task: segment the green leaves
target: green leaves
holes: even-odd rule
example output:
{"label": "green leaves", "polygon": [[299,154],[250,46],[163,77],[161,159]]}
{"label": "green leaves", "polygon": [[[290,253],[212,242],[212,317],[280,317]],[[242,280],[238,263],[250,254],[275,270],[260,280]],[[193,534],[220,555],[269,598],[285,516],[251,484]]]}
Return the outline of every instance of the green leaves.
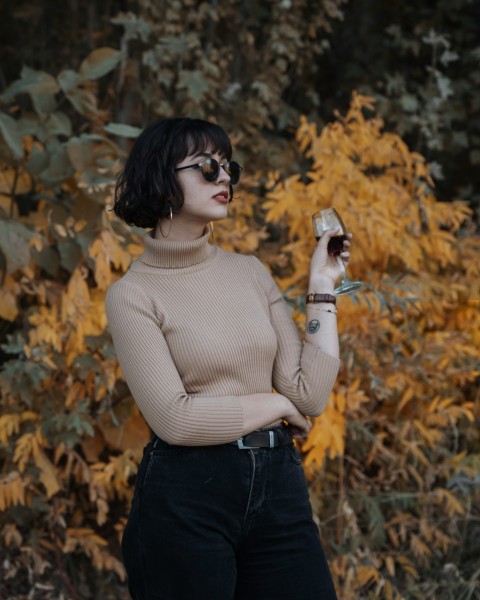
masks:
{"label": "green leaves", "polygon": [[114,183],[115,168],[118,164],[116,159],[117,151],[116,146],[106,138],[96,134],[82,134],[80,137],[71,137],[67,144],[67,152],[72,165],[77,171],[82,179],[86,184],[100,186]]}
{"label": "green leaves", "polygon": [[103,128],[106,132],[116,136],[130,138],[135,138],[139,136],[142,131],[140,128],[125,124],[117,123],[110,123]]}
{"label": "green leaves", "polygon": [[60,86],[63,92],[68,95],[72,90],[74,90],[79,83],[80,79],[79,75],[74,71],[70,69],[61,72],[57,78]]}
{"label": "green leaves", "polygon": [[115,17],[110,20],[114,24],[123,26],[124,30],[123,38],[124,42],[135,39],[140,39],[142,42],[147,43],[151,32],[153,28],[153,24],[147,21],[131,12],[125,13],[121,12]]}
{"label": "green leaves", "polygon": [[57,82],[53,76],[43,71],[38,71],[26,66],[22,69],[20,79],[13,82],[0,97],[0,101],[7,102],[12,101],[16,95],[27,93],[33,98],[39,96],[51,96],[59,91],[59,87]]}
{"label": "green leaves", "polygon": [[202,101],[208,92],[210,86],[202,72],[198,70],[186,71],[188,70],[182,70],[179,75],[179,80],[177,86],[178,89],[187,91],[188,96],[198,103],[202,102]]}
{"label": "green leaves", "polygon": [[30,241],[35,237],[35,233],[20,223],[13,221],[4,221],[0,220],[0,247],[6,258],[7,273],[13,273],[19,269],[28,265],[30,261]]}
{"label": "green leaves", "polygon": [[22,136],[18,130],[15,120],[9,116],[3,113],[0,113],[0,132],[6,145],[7,145],[12,154],[15,159],[21,159],[23,156],[23,143]]}
{"label": "green leaves", "polygon": [[123,54],[119,51],[108,47],[103,47],[95,50],[82,62],[79,71],[80,78],[87,80],[95,80],[105,75],[115,68],[121,59]]}
{"label": "green leaves", "polygon": [[79,113],[88,118],[95,118],[97,115],[97,102],[95,96],[86,84],[90,81],[98,79],[102,77],[114,69],[118,64],[122,58],[122,52],[108,47],[95,49],[81,64],[78,73],[70,69],[65,70],[60,73],[58,77],[58,82],[62,90],[72,105]]}

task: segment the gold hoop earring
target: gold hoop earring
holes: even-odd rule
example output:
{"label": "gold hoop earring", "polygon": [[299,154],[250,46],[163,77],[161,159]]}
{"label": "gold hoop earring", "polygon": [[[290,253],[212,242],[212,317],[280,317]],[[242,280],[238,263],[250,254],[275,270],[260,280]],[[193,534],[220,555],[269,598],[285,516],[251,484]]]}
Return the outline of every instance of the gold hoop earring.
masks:
{"label": "gold hoop earring", "polygon": [[162,223],[160,219],[159,223],[159,227],[161,234],[163,238],[167,238],[170,233],[172,225],[173,215],[172,207],[170,205],[170,209],[169,220],[170,224],[169,226],[168,233],[165,235],[162,229]]}
{"label": "gold hoop earring", "polygon": [[212,242],[214,239],[214,226],[213,222],[210,222],[209,225]]}

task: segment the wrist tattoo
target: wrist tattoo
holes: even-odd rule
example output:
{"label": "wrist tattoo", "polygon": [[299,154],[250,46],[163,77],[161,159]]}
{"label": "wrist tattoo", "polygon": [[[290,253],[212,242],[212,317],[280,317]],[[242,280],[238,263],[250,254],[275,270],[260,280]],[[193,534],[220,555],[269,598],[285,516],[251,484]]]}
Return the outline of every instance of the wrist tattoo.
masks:
{"label": "wrist tattoo", "polygon": [[314,319],[314,320],[309,321],[307,327],[307,331],[309,334],[313,334],[317,332],[320,328],[320,323],[318,320]]}

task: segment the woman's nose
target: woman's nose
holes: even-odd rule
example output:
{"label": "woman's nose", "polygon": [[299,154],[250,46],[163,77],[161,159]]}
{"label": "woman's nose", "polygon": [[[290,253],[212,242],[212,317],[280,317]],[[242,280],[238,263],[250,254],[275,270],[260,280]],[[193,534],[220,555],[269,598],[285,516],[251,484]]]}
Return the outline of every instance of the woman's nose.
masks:
{"label": "woman's nose", "polygon": [[229,173],[225,170],[224,166],[220,164],[219,167],[219,173],[217,178],[217,182],[221,183],[224,182],[230,182],[230,177]]}

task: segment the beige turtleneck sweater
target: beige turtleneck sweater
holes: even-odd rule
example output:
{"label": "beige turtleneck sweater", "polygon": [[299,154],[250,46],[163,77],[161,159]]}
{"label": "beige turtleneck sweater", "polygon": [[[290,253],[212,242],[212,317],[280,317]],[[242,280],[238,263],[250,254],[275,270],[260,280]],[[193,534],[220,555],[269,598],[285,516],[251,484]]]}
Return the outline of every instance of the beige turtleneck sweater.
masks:
{"label": "beige turtleneck sweater", "polygon": [[314,416],[323,411],[336,378],[340,361],[311,344],[302,342],[282,295],[269,273],[256,257],[229,253],[208,243],[209,233],[194,241],[177,242],[153,238],[147,233],[144,252],[131,266],[127,273],[109,289],[106,301],[107,316],[117,356],[132,395],[153,432],[168,443],[187,445],[210,445],[230,442],[242,436],[243,416],[238,396],[272,392],[272,387],[292,401],[303,414]]}

